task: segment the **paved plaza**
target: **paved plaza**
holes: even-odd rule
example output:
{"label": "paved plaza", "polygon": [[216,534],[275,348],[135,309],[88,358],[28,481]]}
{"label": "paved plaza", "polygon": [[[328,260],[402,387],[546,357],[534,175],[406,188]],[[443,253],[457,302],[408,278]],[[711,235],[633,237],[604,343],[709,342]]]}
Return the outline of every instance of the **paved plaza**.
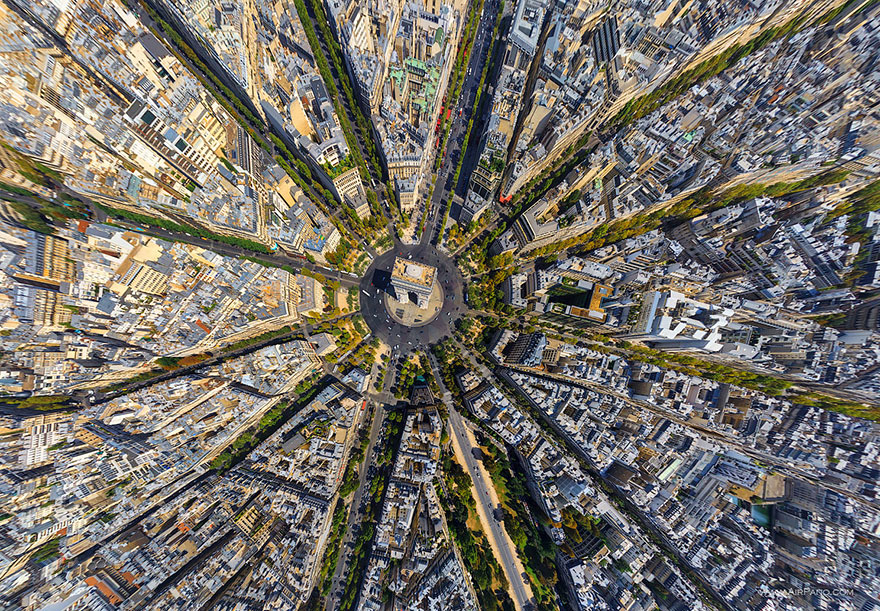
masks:
{"label": "paved plaza", "polygon": [[442,287],[439,283],[434,285],[433,290],[429,297],[425,308],[420,307],[405,295],[404,301],[400,301],[389,293],[384,293],[385,306],[392,319],[401,324],[410,327],[418,327],[431,323],[440,313],[444,300],[444,293]]}

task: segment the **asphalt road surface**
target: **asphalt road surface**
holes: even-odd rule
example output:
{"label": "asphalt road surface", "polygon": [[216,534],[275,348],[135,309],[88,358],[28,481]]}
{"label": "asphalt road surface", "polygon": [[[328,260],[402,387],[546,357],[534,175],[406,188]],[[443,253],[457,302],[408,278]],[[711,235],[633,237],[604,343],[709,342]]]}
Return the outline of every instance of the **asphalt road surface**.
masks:
{"label": "asphalt road surface", "polygon": [[[159,227],[116,219],[108,219],[117,225],[138,232],[159,237],[168,241],[186,243],[202,247],[222,255],[234,257],[249,257],[261,260],[278,266],[287,265],[298,271],[304,268],[324,276],[329,279],[339,281],[341,286],[352,287],[358,285],[358,278],[351,274],[334,269],[318,266],[299,257],[287,255],[282,252],[267,254],[250,251],[241,247],[216,241],[209,238],[202,238],[179,232],[167,230]],[[98,219],[98,222],[107,222],[108,218],[104,214],[104,220]]]}
{"label": "asphalt road surface", "polygon": [[355,528],[362,520],[366,503],[363,502],[363,494],[367,485],[366,480],[371,469],[375,468],[373,456],[384,418],[383,407],[376,406],[370,426],[369,442],[359,472],[359,482],[350,503],[352,508],[349,514],[346,527],[346,532],[343,538],[336,568],[331,581],[331,591],[327,598],[325,606],[326,611],[331,611],[338,608],[343,591],[343,580],[350,569],[351,556],[354,542],[356,538]]}
{"label": "asphalt road surface", "polygon": [[[430,205],[440,211],[432,220],[436,232],[442,221],[446,201],[457,193],[461,197],[465,196],[470,175],[479,153],[479,142],[484,125],[482,118],[478,117],[475,122],[471,137],[474,142],[468,149],[469,162],[464,165],[457,185],[451,183],[467,130],[468,122],[476,110],[474,104],[482,72],[487,56],[498,8],[498,0],[487,0],[479,20],[478,31],[470,52],[459,99],[453,111],[445,159],[439,168],[434,193]],[[489,99],[488,92],[485,92],[481,100]]]}
{"label": "asphalt road surface", "polygon": [[[451,334],[455,322],[466,312],[467,308],[463,301],[463,280],[453,260],[430,244],[426,238],[418,245],[404,245],[396,240],[394,248],[375,258],[360,282],[360,306],[361,314],[375,336],[392,347],[392,357],[402,352],[411,352],[416,349],[424,349]],[[393,320],[384,305],[385,294],[393,291],[390,286],[390,273],[396,256],[408,257],[413,261],[438,267],[437,280],[442,286],[445,298],[439,314],[430,322],[420,327],[408,327]]]}
{"label": "asphalt road surface", "polygon": [[523,610],[530,610],[535,608],[525,587],[523,575],[518,572],[515,556],[515,551],[510,546],[502,525],[495,517],[495,508],[492,503],[488,488],[492,484],[484,480],[483,476],[473,452],[474,448],[465,430],[465,425],[463,419],[453,406],[450,406],[449,417],[452,432],[455,436],[464,455],[467,470],[470,475],[477,493],[477,501],[483,507],[488,523],[484,525],[494,541],[502,567],[509,580],[516,608]]}

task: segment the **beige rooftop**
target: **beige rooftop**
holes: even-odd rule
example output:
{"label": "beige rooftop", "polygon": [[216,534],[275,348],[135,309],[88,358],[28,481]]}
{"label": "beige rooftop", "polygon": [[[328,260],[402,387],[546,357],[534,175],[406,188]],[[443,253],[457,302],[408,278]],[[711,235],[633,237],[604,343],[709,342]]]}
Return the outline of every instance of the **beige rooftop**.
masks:
{"label": "beige rooftop", "polygon": [[392,272],[392,279],[396,279],[428,287],[432,287],[436,273],[435,267],[418,263],[398,257],[395,260]]}

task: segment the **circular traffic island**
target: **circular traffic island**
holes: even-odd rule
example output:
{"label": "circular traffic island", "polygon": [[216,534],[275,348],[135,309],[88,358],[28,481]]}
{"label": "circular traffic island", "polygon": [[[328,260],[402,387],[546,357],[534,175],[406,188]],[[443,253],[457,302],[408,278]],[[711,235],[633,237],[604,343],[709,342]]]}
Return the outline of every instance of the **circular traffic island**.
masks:
{"label": "circular traffic island", "polygon": [[437,318],[441,312],[444,300],[443,290],[439,283],[435,283],[427,302],[426,307],[422,308],[405,293],[402,301],[389,292],[384,293],[384,305],[391,318],[398,323],[408,327],[420,327],[428,324]]}
{"label": "circular traffic island", "polygon": [[418,347],[425,348],[450,335],[454,324],[465,312],[462,289],[464,280],[452,259],[429,244],[403,245],[397,242],[391,250],[376,256],[360,283],[360,302],[361,314],[374,335],[395,350],[405,351]]}

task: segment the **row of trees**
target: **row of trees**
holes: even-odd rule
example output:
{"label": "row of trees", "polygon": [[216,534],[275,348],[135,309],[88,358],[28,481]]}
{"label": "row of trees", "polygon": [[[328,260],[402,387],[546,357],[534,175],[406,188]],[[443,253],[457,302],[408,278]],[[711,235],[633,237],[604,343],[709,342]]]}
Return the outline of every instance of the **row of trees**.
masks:
{"label": "row of trees", "polygon": [[445,387],[454,394],[458,395],[458,386],[455,381],[454,376],[455,372],[466,367],[464,359],[458,347],[452,339],[445,339],[433,346],[432,351],[440,367],[440,373]]}
{"label": "row of trees", "polygon": [[578,140],[570,145],[558,158],[555,162],[550,165],[520,188],[511,200],[512,210],[510,216],[515,217],[522,209],[526,208],[544,196],[547,191],[558,184],[576,167],[582,164],[592,151],[585,148],[593,132],[585,132]]}
{"label": "row of trees", "polygon": [[[800,14],[782,26],[768,29],[746,43],[741,45],[734,45],[721,53],[680,74],[649,93],[629,101],[608,124],[608,131],[612,133],[645,116],[681,95],[691,87],[712,77],[732,66],[745,57],[774,41],[794,33],[804,25],[805,17]],[[575,167],[581,164],[591,152],[583,148],[589,140],[590,133],[585,133],[580,139],[559,156],[558,160],[521,188],[514,197],[513,204],[522,201],[527,206],[541,198],[549,188],[556,184]],[[838,9],[833,9],[815,22],[825,23],[835,16]]]}
{"label": "row of trees", "polygon": [[[329,216],[333,218],[326,207],[337,198],[315,178],[307,164],[293,154],[279,137],[272,133],[259,117],[254,114],[202,61],[197,54],[183,39],[176,30],[145,2],[141,0],[142,7],[162,29],[166,35],[197,70],[194,74],[206,88],[218,101],[248,132],[264,151],[271,154],[270,146],[263,134],[267,134],[277,153],[273,157],[298,186],[312,195],[315,202]],[[343,211],[349,219],[359,220],[350,208],[342,203]],[[312,27],[310,21],[305,21],[304,26]]]}
{"label": "row of trees", "polygon": [[[529,414],[548,438],[554,440],[559,447],[566,447],[572,450],[572,455],[578,462],[582,470],[591,476],[592,481],[598,485],[621,512],[642,528],[642,532],[656,545],[677,569],[695,585],[703,602],[718,608],[718,600],[715,595],[707,589],[703,580],[668,543],[656,534],[643,514],[635,510],[633,506],[625,501],[618,489],[601,476],[594,466],[583,458],[569,438],[563,438],[547,421],[545,414],[531,405],[520,388],[502,376],[501,381],[510,391],[510,395],[523,413]],[[597,529],[589,528],[590,534],[594,534],[601,539],[603,536],[597,525]]]}
{"label": "row of trees", "polygon": [[844,400],[818,392],[797,393],[792,397],[792,401],[799,404],[813,406],[829,411],[841,413],[849,416],[867,419],[880,422],[880,406],[876,405],[868,405],[850,401]]}
{"label": "row of trees", "polygon": [[338,607],[339,611],[350,611],[354,609],[362,576],[366,571],[375,532],[375,525],[380,521],[384,494],[392,471],[393,459],[399,440],[403,425],[404,412],[388,412],[385,432],[378,450],[380,458],[379,464],[385,466],[379,471],[379,476],[372,479],[366,497],[368,505],[360,525],[360,532],[353,546],[349,572],[346,576],[343,594]]}
{"label": "row of trees", "polygon": [[0,402],[20,408],[27,409],[33,409],[41,411],[49,411],[67,409],[72,408],[69,395],[35,395],[26,398],[0,397]]}
{"label": "row of trees", "polygon": [[[0,189],[19,196],[33,198],[32,204],[27,204],[0,194],[0,198],[14,211],[21,224],[30,230],[47,235],[54,235],[56,228],[50,223],[54,219],[64,222],[71,218],[87,218],[88,210],[81,201],[65,194],[60,195],[63,205],[45,199],[27,189],[0,181]],[[0,143],[7,150],[18,166],[16,171],[33,183],[49,187],[63,184],[63,176],[54,170],[21,154],[5,143]]]}
{"label": "row of trees", "polygon": [[488,273],[473,281],[468,286],[468,302],[471,307],[480,310],[492,311],[500,308],[503,304],[503,291],[500,286],[503,282],[510,274],[505,270],[498,270]]}
{"label": "row of trees", "polygon": [[465,226],[458,224],[453,225],[450,229],[446,240],[448,251],[456,252],[466,239],[475,233],[474,232],[488,224],[494,215],[494,211],[488,210],[479,217],[479,223],[472,220]]}
{"label": "row of trees", "polygon": [[[472,517],[476,518],[476,503],[471,493],[471,479],[458,463],[454,461],[448,451],[444,451],[441,460],[444,485],[436,491],[443,506],[452,539],[458,547],[475,589],[480,608],[489,611],[515,609],[507,590],[508,582],[482,530],[471,530],[467,521]],[[498,586],[493,589],[493,583]]]}
{"label": "row of trees", "polygon": [[[296,9],[302,23],[317,63],[319,71],[331,97],[352,157],[364,182],[370,181],[370,173],[359,147],[359,142],[365,146],[376,176],[382,176],[382,170],[376,145],[373,140],[371,124],[364,115],[357,101],[342,59],[342,51],[330,28],[325,12],[319,1],[309,0],[314,20],[310,17],[304,0],[295,0]],[[377,194],[367,186],[366,191],[371,211],[371,218],[363,222],[351,208],[343,203],[343,209],[352,224],[357,226],[365,233],[373,234],[384,226],[387,221],[379,204]],[[313,22],[317,23],[333,64],[334,71],[343,90],[348,107],[354,117],[361,137],[356,136],[340,99],[337,86],[315,30]],[[396,203],[393,193],[387,185],[389,200]]]}
{"label": "row of trees", "polygon": [[190,225],[185,225],[172,221],[154,216],[134,212],[126,209],[112,208],[103,204],[95,202],[96,206],[110,216],[125,219],[132,222],[159,228],[219,242],[263,254],[269,254],[273,251],[263,244],[250,239],[231,236],[215,233],[200,226]]}
{"label": "row of trees", "polygon": [[744,44],[733,45],[724,51],[702,62],[695,67],[680,74],[649,93],[634,99],[627,103],[610,122],[611,130],[617,130],[633,121],[643,117],[676,98],[693,86],[703,82],[734,65],[744,58],[772,42],[794,34],[804,23],[804,15],[802,14],[793,18],[784,25],[768,28]]}
{"label": "row of trees", "polygon": [[[329,593],[332,586],[332,578],[335,571],[342,546],[342,540],[346,531],[347,506],[340,497],[336,503],[331,522],[330,530],[317,582],[320,586],[321,597],[325,598]],[[314,605],[314,608],[323,608],[323,605]]]}
{"label": "row of trees", "polygon": [[[250,125],[247,127],[262,126],[261,120],[227,87],[201,59],[193,49],[183,39],[173,26],[168,23],[144,0],[140,0],[140,4],[154,22],[160,26],[165,34],[186,57],[193,66],[201,72],[197,76],[204,86],[213,92],[220,103],[236,118],[244,117]],[[211,82],[211,86],[202,78],[207,77]],[[221,92],[222,96],[216,94],[217,91]]]}
{"label": "row of trees", "polygon": [[[451,109],[455,107],[458,101],[464,81],[465,69],[469,63],[470,55],[476,35],[484,4],[484,0],[479,0],[472,3],[465,26],[460,45],[457,51],[440,118],[440,130],[442,134],[435,159],[434,168],[435,173],[439,168],[444,156],[453,119],[447,117]],[[451,205],[451,197],[446,207],[438,238],[438,244],[443,240],[443,232],[447,223]],[[461,153],[462,155],[467,144],[467,135]],[[430,192],[433,194],[433,185]],[[456,171],[456,183],[458,174]]]}
{"label": "row of trees", "polygon": [[623,341],[619,346],[631,352],[633,359],[691,375],[707,378],[718,382],[732,384],[759,391],[772,396],[780,396],[793,385],[789,382],[769,375],[740,370],[734,368],[680,353],[668,353]]}
{"label": "row of trees", "polygon": [[[498,38],[498,32],[504,9],[506,3],[502,0],[498,10],[487,56],[483,67],[474,102],[474,112],[471,114],[458,157],[456,168],[453,175],[453,189],[458,183],[460,174],[466,154],[477,112],[485,85],[487,76],[491,66],[494,53],[500,42]],[[446,207],[437,240],[438,244],[442,243],[444,236],[444,232],[451,210],[452,197],[450,198]],[[476,25],[473,36],[476,34]]]}
{"label": "row of trees", "polygon": [[472,3],[465,26],[461,41],[454,62],[446,95],[444,99],[444,106],[440,118],[440,129],[442,133],[441,141],[435,161],[434,168],[435,173],[439,168],[443,158],[441,153],[445,150],[452,121],[446,117],[458,101],[464,80],[465,71],[469,58],[484,5],[484,0],[480,0]]}
{"label": "row of trees", "polygon": [[[308,40],[320,74],[330,95],[352,157],[359,169],[363,181],[369,180],[369,173],[348,119],[339,102],[336,84],[316,33],[312,19],[303,0],[294,0],[295,7],[306,34]],[[326,20],[321,19],[318,14],[323,15],[320,7],[312,3],[312,7],[319,23],[319,28]],[[332,54],[332,35],[328,36],[322,29],[322,34],[325,38],[326,43]]]}
{"label": "row of trees", "polygon": [[[279,164],[298,186],[306,192],[312,194],[314,200],[324,213],[328,213],[328,209],[325,203],[330,203],[336,201],[334,196],[321,182],[314,178],[309,167],[304,161],[293,154],[283,141],[273,133],[269,133],[268,137],[277,152],[273,159]],[[321,197],[314,197],[314,195],[320,195]]]}
{"label": "row of trees", "polygon": [[358,443],[352,450],[342,480],[339,493],[342,498],[347,497],[356,490],[358,483],[359,468],[363,461],[366,450],[369,444],[369,434],[368,429],[362,428],[359,433]]}
{"label": "row of trees", "polygon": [[[65,177],[59,172],[21,153],[6,142],[0,142],[0,145],[8,152],[8,156],[16,166],[15,170],[19,174],[27,179],[34,184],[46,187],[50,187],[54,185],[62,185]],[[26,194],[30,194],[29,191],[22,189]]]}
{"label": "row of trees", "polygon": [[754,184],[737,185],[717,194],[709,187],[701,189],[692,195],[670,206],[637,214],[601,225],[583,234],[528,251],[530,256],[537,257],[551,255],[573,247],[578,247],[578,252],[588,252],[619,241],[655,230],[664,225],[674,226],[706,213],[760,196],[781,197],[800,191],[841,182],[849,172],[838,170],[824,172],[803,180],[792,183]]}
{"label": "row of trees", "polygon": [[289,404],[283,400],[270,409],[260,420],[256,426],[249,429],[237,437],[229,447],[211,461],[210,467],[219,472],[225,472],[240,462],[251,451],[274,432],[280,425],[284,421],[293,415],[292,411],[288,412]]}
{"label": "row of trees", "polygon": [[310,601],[309,609],[323,609],[325,605],[325,600],[332,586],[332,578],[336,570],[342,546],[342,542],[347,530],[346,526],[349,509],[349,503],[344,500],[357,489],[359,467],[362,463],[369,443],[369,428],[361,427],[358,432],[358,443],[352,448],[339,491],[339,496],[332,518],[330,532],[317,582],[320,586],[320,597]]}
{"label": "row of trees", "polygon": [[321,370],[317,370],[308,377],[299,382],[294,389],[294,393],[300,396],[307,394],[310,389],[316,384],[323,374]]}
{"label": "row of trees", "polygon": [[[854,193],[850,198],[836,208],[831,216],[836,217],[843,215],[848,215],[846,232],[849,239],[853,241],[859,241],[864,246],[870,243],[872,232],[866,225],[868,213],[880,210],[880,179]],[[867,255],[868,249],[863,249]]]}
{"label": "row of trees", "polygon": [[210,463],[210,468],[222,473],[227,471],[236,465],[248,455],[251,451],[277,431],[280,427],[303,407],[309,403],[312,399],[325,385],[317,385],[313,383],[304,390],[295,403],[282,400],[265,413],[257,423],[239,436],[233,443]]}
{"label": "row of trees", "polygon": [[[363,114],[357,101],[342,60],[342,51],[330,28],[328,20],[321,3],[316,0],[309,0],[314,15],[322,36],[328,49],[337,75],[344,92],[348,106],[354,116],[362,136],[361,140],[367,149],[375,172],[378,177],[382,174],[375,143],[372,139],[372,130],[369,122]],[[364,182],[369,180],[369,174],[364,161],[357,147],[357,142],[346,117],[343,124],[343,130],[347,128],[352,139],[348,141],[349,135],[345,135],[351,149],[358,150],[356,158]],[[328,68],[328,78],[322,71],[322,76],[327,82],[328,89],[332,87],[332,94],[336,100],[338,95],[336,87]],[[304,28],[314,31],[312,27],[304,22]],[[303,16],[298,5],[297,10],[302,20]],[[310,38],[310,45],[314,44]]]}
{"label": "row of trees", "polygon": [[537,523],[547,523],[547,519],[535,506],[526,488],[524,474],[513,470],[507,457],[491,443],[481,444],[485,449],[483,463],[490,474],[494,486],[500,494],[504,508],[504,527],[517,549],[519,557],[528,575],[540,611],[557,609],[555,589],[559,579],[555,566],[556,546],[545,530],[538,527]]}
{"label": "row of trees", "polygon": [[[32,231],[46,235],[55,235],[55,228],[48,221],[47,217],[37,210],[27,204],[9,199],[1,197],[16,214],[17,219],[23,226]],[[15,187],[8,187],[4,185],[0,185],[4,189],[11,190]]]}

